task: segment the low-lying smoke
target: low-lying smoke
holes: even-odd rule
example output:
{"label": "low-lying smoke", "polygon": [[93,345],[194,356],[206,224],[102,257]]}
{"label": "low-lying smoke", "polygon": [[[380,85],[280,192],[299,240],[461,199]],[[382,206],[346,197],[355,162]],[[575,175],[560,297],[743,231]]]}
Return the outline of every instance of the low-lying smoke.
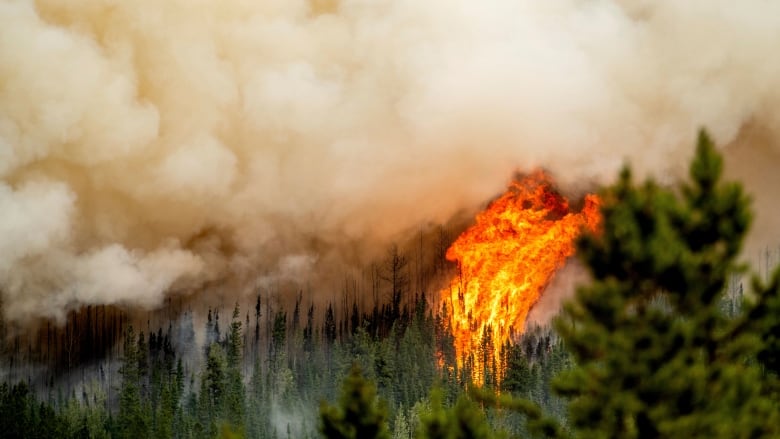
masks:
{"label": "low-lying smoke", "polygon": [[460,208],[476,206],[501,190],[514,171],[544,166],[568,188],[609,181],[627,159],[642,173],[669,180],[685,168],[697,129],[705,125],[722,146],[741,140],[748,126],[761,132],[775,161],[780,117],[780,61],[775,54],[780,35],[780,3],[757,0],[662,0],[492,0],[479,2],[460,0],[223,0],[51,1],[8,0],[0,3],[0,281],[5,318],[20,322],[37,317],[62,318],[68,310],[87,304],[159,305],[169,291],[190,291],[225,278],[258,280],[278,272],[297,272],[309,265],[357,262],[417,224],[444,221]]}

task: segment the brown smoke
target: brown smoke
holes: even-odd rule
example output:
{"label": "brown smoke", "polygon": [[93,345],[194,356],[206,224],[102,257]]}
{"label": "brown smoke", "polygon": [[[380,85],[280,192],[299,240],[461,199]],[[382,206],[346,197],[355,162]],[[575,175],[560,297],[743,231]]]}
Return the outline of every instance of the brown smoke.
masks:
{"label": "brown smoke", "polygon": [[[119,2],[102,0],[52,1],[7,0],[0,3],[0,282],[5,317],[19,321],[40,316],[58,318],[84,304],[159,305],[170,290],[189,291],[224,278],[254,279],[270,274],[296,277],[310,266],[331,261],[356,262],[421,222],[443,222],[460,208],[474,206],[500,191],[514,170],[545,166],[566,186],[607,182],[628,159],[640,172],[671,180],[686,166],[698,127],[707,126],[720,144],[740,150],[740,157],[768,157],[763,175],[775,175],[780,117],[780,63],[775,54],[780,35],[780,3],[757,0],[594,0],[492,0],[488,1],[416,0],[142,0]],[[744,139],[746,123],[761,132],[762,156]],[[742,162],[733,173],[751,179]]]}

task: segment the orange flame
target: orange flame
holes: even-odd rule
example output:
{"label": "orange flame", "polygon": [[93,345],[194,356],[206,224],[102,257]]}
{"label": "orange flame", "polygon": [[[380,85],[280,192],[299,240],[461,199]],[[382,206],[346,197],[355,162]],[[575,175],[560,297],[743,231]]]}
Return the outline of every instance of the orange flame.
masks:
{"label": "orange flame", "polygon": [[583,209],[579,212],[571,212],[568,200],[553,189],[551,180],[542,170],[536,172],[510,184],[507,191],[476,217],[476,223],[459,236],[448,250],[446,256],[448,260],[457,261],[460,273],[451,281],[449,291],[444,291],[442,297],[449,296],[452,312],[452,329],[459,366],[469,363],[474,383],[484,384],[486,368],[498,359],[501,346],[514,334],[522,333],[530,309],[538,300],[554,274],[575,251],[574,242],[584,227],[594,232],[600,225],[599,198],[594,195],[586,195]]}

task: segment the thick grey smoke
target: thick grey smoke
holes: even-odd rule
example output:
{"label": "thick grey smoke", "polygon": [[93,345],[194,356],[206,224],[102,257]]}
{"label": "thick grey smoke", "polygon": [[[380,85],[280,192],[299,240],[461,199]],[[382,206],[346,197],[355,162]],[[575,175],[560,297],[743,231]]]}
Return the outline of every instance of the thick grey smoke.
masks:
{"label": "thick grey smoke", "polygon": [[780,113],[780,59],[776,55],[780,32],[780,2],[717,0],[484,0],[218,0],[52,1],[7,0],[0,3],[0,283],[5,316],[19,321],[38,316],[61,318],[67,310],[85,304],[159,305],[169,290],[188,291],[225,278],[251,279],[328,260],[356,261],[420,222],[445,220],[460,208],[475,206],[501,190],[514,171],[546,166],[568,187],[608,181],[626,159],[642,172],[668,179],[678,174],[691,154],[696,129],[706,125],[721,145],[741,144],[747,130],[761,132],[775,167]]}

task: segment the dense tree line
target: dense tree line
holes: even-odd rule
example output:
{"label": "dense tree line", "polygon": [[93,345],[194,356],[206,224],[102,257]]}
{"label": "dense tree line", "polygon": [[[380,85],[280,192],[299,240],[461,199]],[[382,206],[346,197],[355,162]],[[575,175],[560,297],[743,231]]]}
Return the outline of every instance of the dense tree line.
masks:
{"label": "dense tree line", "polygon": [[[565,416],[540,406],[538,401],[478,388],[470,392],[473,399],[488,406],[524,415],[529,436],[544,437],[620,438],[695,437],[723,438],[780,436],[780,342],[780,269],[764,284],[755,276],[750,297],[745,298],[741,287],[724,297],[733,275],[746,269],[736,262],[750,221],[749,201],[738,184],[721,182],[722,160],[706,133],[701,132],[689,179],[676,191],[661,187],[651,180],[639,185],[633,182],[629,168],[625,169],[617,183],[603,192],[604,232],[581,238],[578,252],[594,279],[580,290],[554,325],[574,363],[556,377],[551,385],[567,402]],[[383,412],[372,402],[371,382],[361,382],[355,373],[345,382],[340,408],[325,406],[321,409],[322,431],[327,437],[386,437],[383,429],[364,424],[383,421]],[[436,400],[430,413],[417,425],[417,438],[501,438],[516,431],[498,429],[473,402],[462,396],[454,406],[445,408]],[[511,363],[507,376],[523,368]]]}
{"label": "dense tree line", "polygon": [[[652,437],[777,437],[780,433],[780,361],[780,270],[765,284],[756,279],[746,293],[738,279],[745,271],[736,261],[750,218],[747,199],[738,185],[720,182],[721,160],[706,135],[702,134],[689,181],[675,190],[651,182],[635,183],[627,169],[615,185],[604,190],[604,231],[581,240],[579,254],[594,280],[578,292],[552,328],[527,328],[521,338],[501,346],[499,357],[479,366],[485,370],[485,388],[471,388],[471,370],[480,357],[456,360],[447,307],[433,307],[422,292],[412,293],[407,259],[395,246],[388,254],[386,268],[374,277],[387,286],[388,304],[364,311],[356,301],[306,307],[300,295],[289,311],[257,298],[253,319],[236,304],[227,323],[217,309],[209,310],[195,355],[182,350],[196,345],[192,318],[146,333],[128,324],[121,338],[120,380],[98,378],[63,392],[51,385],[33,390],[34,382],[0,384],[0,430],[4,437],[167,438],[249,437],[254,438],[337,438]],[[112,331],[89,341],[100,345],[115,336]],[[492,340],[486,338],[481,349],[492,352]]]}
{"label": "dense tree line", "polygon": [[[38,396],[24,383],[0,387],[2,427],[16,437],[210,438],[225,435],[259,438],[318,437],[317,408],[322,401],[336,401],[341,381],[368,379],[375,383],[394,437],[409,437],[424,416],[439,404],[450,405],[463,395],[470,379],[468,368],[459,369],[444,316],[433,311],[422,294],[405,310],[399,310],[391,323],[372,321],[374,312],[335,320],[332,306],[326,307],[322,325],[316,325],[311,307],[305,320],[294,316],[290,322],[285,311],[274,311],[267,346],[261,346],[259,319],[248,329],[237,304],[228,325],[221,329],[217,312],[211,312],[204,330],[206,341],[197,370],[188,370],[172,344],[171,328],[147,334],[130,326],[125,330],[115,404],[108,401],[105,390],[96,383],[83,387],[81,394]],[[555,413],[562,413],[562,402],[549,391],[550,377],[571,364],[556,335],[546,328],[534,328],[517,344],[506,344],[500,367],[507,367],[504,380],[492,388],[535,399]],[[522,430],[521,420],[490,412],[493,425]],[[335,331],[333,327],[349,325],[348,331]],[[437,386],[436,400],[431,400],[430,391]],[[381,335],[383,325],[388,325],[387,335]]]}

